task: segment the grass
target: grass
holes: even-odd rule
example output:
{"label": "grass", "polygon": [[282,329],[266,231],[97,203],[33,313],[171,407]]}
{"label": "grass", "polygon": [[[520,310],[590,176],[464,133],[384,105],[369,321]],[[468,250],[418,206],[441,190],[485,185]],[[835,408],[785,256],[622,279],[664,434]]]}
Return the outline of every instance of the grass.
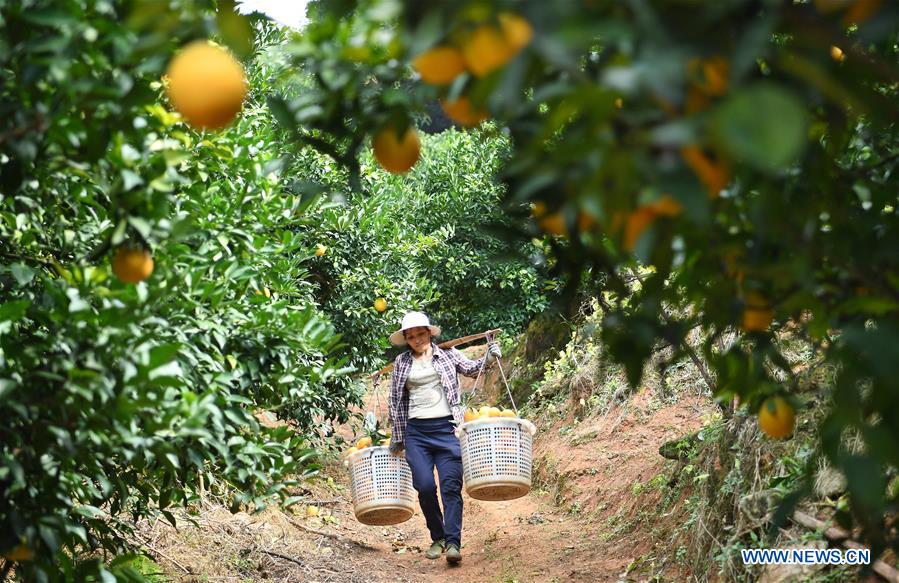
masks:
{"label": "grass", "polygon": [[595,440],[599,433],[598,431],[592,431],[585,434],[571,438],[569,442],[572,447],[576,447],[578,446]]}
{"label": "grass", "polygon": [[170,583],[174,580],[168,577],[165,573],[162,566],[144,555],[137,555],[122,565],[125,567],[130,567],[138,571],[143,577],[146,582],[151,583]]}
{"label": "grass", "polygon": [[[579,474],[595,475],[599,483],[631,459],[630,453],[609,453],[594,445],[599,455],[594,470],[566,476],[559,472],[560,460],[544,459],[537,473],[549,495],[580,521],[599,523],[602,542],[623,539],[636,523],[646,522],[652,532],[653,550],[633,562],[628,568],[651,580],[671,568],[714,577],[715,571],[722,579],[748,580],[759,575],[738,565],[739,549],[790,540],[814,540],[817,535],[793,528],[774,541],[761,541],[763,527],[755,526],[753,517],[745,515],[739,501],[771,489],[783,494],[796,488],[807,464],[815,461],[814,435],[824,408],[815,407],[833,381],[834,369],[819,365],[820,355],[814,353],[801,338],[779,333],[777,341],[797,375],[799,397],[809,405],[800,409],[795,435],[786,442],[774,442],[758,434],[754,416],[742,408],[726,421],[718,408],[711,407],[703,416],[703,426],[694,438],[677,444],[678,461],[666,463],[663,470],[646,481],[636,480],[627,486],[632,497],[647,496],[657,501],[649,513],[643,509],[630,516],[621,508],[607,509],[608,500],[582,508],[572,497]],[[548,423],[576,416],[557,430],[571,448],[588,445],[599,436],[588,423],[616,406],[637,423],[646,423],[661,408],[682,398],[710,397],[709,390],[694,364],[684,359],[667,368],[662,379],[652,361],[647,363],[640,391],[628,389],[621,368],[611,363],[598,335],[573,335],[568,344],[551,353],[544,366],[546,374],[532,403],[535,415]],[[858,571],[830,567],[813,575],[813,581],[827,582],[844,580]],[[602,310],[594,310],[582,327],[599,322]],[[722,338],[721,347],[727,347],[734,339],[732,335]],[[644,398],[634,401],[627,400],[639,392]],[[689,341],[694,344],[703,340],[695,334]],[[666,358],[669,352],[661,351],[655,360]],[[891,486],[899,489],[899,476]]]}

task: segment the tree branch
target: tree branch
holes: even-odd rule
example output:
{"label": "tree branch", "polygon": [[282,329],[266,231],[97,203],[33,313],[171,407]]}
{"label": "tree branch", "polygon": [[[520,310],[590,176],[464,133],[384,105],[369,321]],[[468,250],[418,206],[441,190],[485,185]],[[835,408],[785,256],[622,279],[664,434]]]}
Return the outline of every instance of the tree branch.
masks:
{"label": "tree branch", "polygon": [[1,145],[11,138],[16,138],[35,130],[43,132],[46,128],[45,120],[42,114],[38,113],[32,123],[21,127],[13,128],[2,133],[0,133],[0,145]]}
{"label": "tree branch", "polygon": [[899,151],[883,158],[879,161],[873,164],[853,169],[849,173],[850,175],[857,177],[865,174],[889,164],[890,163],[899,160]]}
{"label": "tree branch", "polygon": [[351,539],[338,534],[328,532],[308,527],[286,516],[288,522],[297,528],[313,534],[330,538],[343,542],[347,542],[368,550],[375,550],[375,548],[362,542]]}
{"label": "tree branch", "polygon": [[[826,523],[816,518],[797,510],[792,517],[793,521],[800,525],[810,529],[819,530],[823,531],[824,536],[829,540],[841,544],[845,547],[853,549],[866,549],[868,548],[851,539],[849,533],[839,528],[830,526]],[[872,563],[872,570],[888,581],[899,583],[899,570],[878,559]]]}
{"label": "tree branch", "polygon": [[19,254],[9,253],[4,251],[0,251],[0,257],[18,260],[24,262],[28,262],[48,267],[53,267],[53,262],[51,261]]}

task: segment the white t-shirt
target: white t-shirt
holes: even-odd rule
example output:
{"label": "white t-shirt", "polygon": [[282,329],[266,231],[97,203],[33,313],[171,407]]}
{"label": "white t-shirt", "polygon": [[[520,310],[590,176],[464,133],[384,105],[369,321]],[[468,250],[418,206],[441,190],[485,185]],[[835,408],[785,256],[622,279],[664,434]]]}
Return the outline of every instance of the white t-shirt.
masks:
{"label": "white t-shirt", "polygon": [[409,418],[434,418],[448,416],[452,414],[446,398],[445,392],[439,378],[439,374],[434,367],[430,358],[420,360],[413,358],[412,365],[407,382],[407,386],[409,393]]}

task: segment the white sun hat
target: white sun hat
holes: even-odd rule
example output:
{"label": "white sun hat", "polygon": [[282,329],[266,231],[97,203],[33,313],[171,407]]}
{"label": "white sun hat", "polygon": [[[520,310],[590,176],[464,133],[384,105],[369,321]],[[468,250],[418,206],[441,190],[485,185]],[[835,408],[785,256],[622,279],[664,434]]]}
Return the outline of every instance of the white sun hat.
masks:
{"label": "white sun hat", "polygon": [[389,337],[390,342],[396,346],[401,346],[408,345],[402,332],[408,329],[418,327],[428,327],[432,336],[439,336],[441,330],[439,327],[431,325],[428,318],[424,313],[412,311],[404,315],[400,329],[392,333]]}

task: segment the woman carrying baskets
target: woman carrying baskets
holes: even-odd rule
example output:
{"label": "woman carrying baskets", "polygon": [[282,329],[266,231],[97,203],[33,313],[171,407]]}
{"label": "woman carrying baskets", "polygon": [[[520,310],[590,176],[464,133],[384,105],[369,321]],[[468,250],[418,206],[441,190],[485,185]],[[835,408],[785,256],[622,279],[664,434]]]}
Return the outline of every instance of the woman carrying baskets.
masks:
{"label": "woman carrying baskets", "polygon": [[[440,328],[431,325],[426,315],[420,312],[409,312],[404,315],[401,327],[390,336],[391,343],[397,346],[409,346],[408,350],[396,356],[389,397],[389,415],[393,428],[390,451],[395,454],[403,452],[412,472],[412,480],[432,541],[425,557],[436,560],[445,549],[447,561],[453,565],[461,561],[462,492],[463,472],[459,439],[454,435],[455,425],[463,421],[458,373],[474,378],[483,367],[501,354],[498,346],[491,342],[487,354],[474,362],[454,348],[442,350],[432,339],[440,334]],[[439,477],[443,514],[438,503],[434,471],[435,466]]]}

